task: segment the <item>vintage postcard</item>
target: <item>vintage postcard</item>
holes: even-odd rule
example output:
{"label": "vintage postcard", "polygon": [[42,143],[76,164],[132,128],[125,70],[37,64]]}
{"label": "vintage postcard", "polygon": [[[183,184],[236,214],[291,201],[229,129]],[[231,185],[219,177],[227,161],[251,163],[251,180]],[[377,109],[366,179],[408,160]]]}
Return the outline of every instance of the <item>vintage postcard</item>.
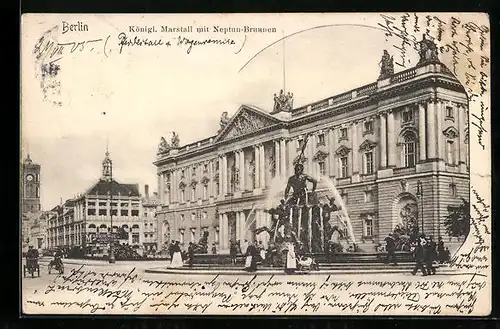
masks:
{"label": "vintage postcard", "polygon": [[129,15],[26,14],[22,16],[21,196],[20,278],[23,314],[252,315],[366,315],[485,316],[491,313],[491,244],[490,33],[489,16],[479,13],[402,13],[215,14]]}

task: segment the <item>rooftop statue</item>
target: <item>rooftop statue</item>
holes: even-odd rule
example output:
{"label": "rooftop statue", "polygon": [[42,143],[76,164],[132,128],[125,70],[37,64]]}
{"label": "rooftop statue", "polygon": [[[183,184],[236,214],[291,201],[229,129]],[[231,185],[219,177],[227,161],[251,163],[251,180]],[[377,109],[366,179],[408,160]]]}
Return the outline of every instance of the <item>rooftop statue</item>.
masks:
{"label": "rooftop statue", "polygon": [[434,41],[427,39],[425,34],[423,34],[422,39],[419,43],[419,54],[420,58],[419,61],[417,65],[421,64],[425,64],[431,62],[439,62],[438,53],[438,49]]}
{"label": "rooftop statue", "polygon": [[168,153],[171,147],[170,146],[167,141],[166,141],[164,137],[161,137],[161,139],[158,148],[157,154],[163,154]]}
{"label": "rooftop statue", "polygon": [[172,147],[174,148],[178,148],[180,143],[180,139],[178,134],[175,132],[173,132],[172,139],[171,138]]}
{"label": "rooftop statue", "polygon": [[381,80],[385,79],[389,77],[394,74],[394,65],[393,56],[390,56],[387,50],[384,50],[381,60],[379,63],[380,69],[380,74],[378,79]]}
{"label": "rooftop statue", "polygon": [[226,111],[224,111],[221,116],[220,121],[220,127],[219,131],[222,131],[227,125],[229,121],[228,112]]}
{"label": "rooftop statue", "polygon": [[292,110],[293,108],[293,93],[288,92],[286,95],[283,90],[281,90],[279,95],[274,94],[274,105],[272,114],[273,113],[277,113],[283,111],[288,112]]}

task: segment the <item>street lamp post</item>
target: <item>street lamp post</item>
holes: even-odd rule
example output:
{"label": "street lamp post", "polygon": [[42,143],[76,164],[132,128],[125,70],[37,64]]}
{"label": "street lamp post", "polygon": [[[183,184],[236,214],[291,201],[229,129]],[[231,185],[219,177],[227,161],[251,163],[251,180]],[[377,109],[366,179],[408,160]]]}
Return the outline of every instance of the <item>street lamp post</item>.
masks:
{"label": "street lamp post", "polygon": [[421,205],[421,216],[420,214],[421,220],[421,232],[423,235],[424,231],[424,223],[423,198],[424,193],[423,192],[423,185],[421,181],[419,179],[417,182],[417,190],[416,194],[420,201]]}

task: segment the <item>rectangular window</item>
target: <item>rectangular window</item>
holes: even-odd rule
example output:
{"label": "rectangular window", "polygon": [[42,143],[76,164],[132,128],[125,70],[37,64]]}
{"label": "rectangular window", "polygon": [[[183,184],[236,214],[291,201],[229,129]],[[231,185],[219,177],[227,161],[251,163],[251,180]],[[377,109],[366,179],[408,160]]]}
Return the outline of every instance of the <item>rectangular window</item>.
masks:
{"label": "rectangular window", "polygon": [[99,206],[107,206],[107,203],[105,202],[99,202]]}
{"label": "rectangular window", "polygon": [[340,158],[341,172],[341,178],[349,177],[348,176],[348,161],[347,157],[342,157]]}
{"label": "rectangular window", "polygon": [[203,198],[205,201],[208,197],[208,189],[207,185],[203,185]]}
{"label": "rectangular window", "polygon": [[180,202],[183,203],[185,202],[185,190],[181,189],[183,190],[180,190]]}
{"label": "rectangular window", "polygon": [[128,203],[121,203],[121,207],[128,207]]}
{"label": "rectangular window", "polygon": [[179,242],[180,244],[184,244],[184,231],[180,231],[179,238]]}
{"label": "rectangular window", "polygon": [[216,184],[216,189],[215,189],[217,196],[219,193],[220,186],[218,182]]}
{"label": "rectangular window", "polygon": [[450,194],[453,196],[451,197],[456,197],[457,195],[457,188],[456,184],[452,184],[454,183],[450,184]]}
{"label": "rectangular window", "polygon": [[88,209],[87,211],[87,215],[92,216],[96,214],[96,209]]}
{"label": "rectangular window", "polygon": [[448,142],[447,140],[447,163],[450,164],[455,164],[454,161],[454,141],[449,140]]}
{"label": "rectangular window", "polygon": [[454,118],[453,111],[453,107],[449,106],[447,106],[446,109],[446,118],[454,119],[452,118]]}
{"label": "rectangular window", "polygon": [[365,204],[366,202],[370,202],[372,201],[373,193],[372,191],[365,191]]}
{"label": "rectangular window", "polygon": [[364,132],[367,133],[372,133],[373,131],[373,121],[365,121],[364,124]]}
{"label": "rectangular window", "polygon": [[181,214],[180,217],[181,223],[184,222],[185,218],[184,214]]}
{"label": "rectangular window", "polygon": [[208,164],[204,164],[204,172],[207,172],[208,170]]}
{"label": "rectangular window", "polygon": [[117,216],[118,214],[118,210],[116,209],[112,209],[111,212],[112,217],[113,216]]}
{"label": "rectangular window", "polygon": [[184,177],[185,177],[185,170],[181,170],[181,178]]}
{"label": "rectangular window", "polygon": [[113,207],[117,207],[117,203],[116,202],[112,202],[111,205]]}
{"label": "rectangular window", "polygon": [[123,216],[128,216],[128,210],[120,210],[120,215]]}
{"label": "rectangular window", "polygon": [[146,212],[144,212],[144,217],[148,217],[148,213]]}
{"label": "rectangular window", "polygon": [[320,161],[319,163],[318,161],[319,170],[319,174],[321,175],[325,175],[325,163],[324,161]]}
{"label": "rectangular window", "polygon": [[139,243],[139,234],[132,234],[132,243]]}
{"label": "rectangular window", "polygon": [[207,218],[207,212],[206,211],[202,213],[204,214],[201,216],[203,216],[203,220],[206,220]]}
{"label": "rectangular window", "polygon": [[88,202],[88,206],[95,206],[95,202]]}
{"label": "rectangular window", "polygon": [[194,186],[191,190],[191,199],[192,201],[196,200],[196,189]]}
{"label": "rectangular window", "polygon": [[370,217],[365,218],[364,223],[364,235],[367,237],[372,237],[373,235],[373,220],[370,215]]}
{"label": "rectangular window", "polygon": [[341,128],[340,131],[340,139],[347,139],[347,128]]}
{"label": "rectangular window", "polygon": [[191,229],[191,242],[195,243],[196,241],[196,229],[192,228],[194,229]]}
{"label": "rectangular window", "polygon": [[191,213],[191,221],[195,221],[196,219],[196,213]]}
{"label": "rectangular window", "polygon": [[131,216],[139,216],[139,210],[134,210],[136,209],[132,210],[131,211]]}
{"label": "rectangular window", "polygon": [[218,171],[219,169],[219,161],[216,161],[215,164],[215,170]]}
{"label": "rectangular window", "polygon": [[366,152],[365,155],[365,173],[368,174],[372,174],[373,172],[373,153],[371,152]]}
{"label": "rectangular window", "polygon": [[107,209],[99,209],[99,215],[102,216],[107,216]]}
{"label": "rectangular window", "polygon": [[317,145],[325,145],[325,134],[323,133],[317,135]]}

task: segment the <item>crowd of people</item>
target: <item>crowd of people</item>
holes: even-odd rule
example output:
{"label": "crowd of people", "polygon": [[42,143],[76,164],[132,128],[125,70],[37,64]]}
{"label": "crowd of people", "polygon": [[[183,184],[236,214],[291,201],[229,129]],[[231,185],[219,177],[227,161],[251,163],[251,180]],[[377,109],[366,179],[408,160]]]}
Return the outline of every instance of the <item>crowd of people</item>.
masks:
{"label": "crowd of people", "polygon": [[[418,236],[408,241],[409,247],[415,260],[415,266],[411,273],[414,275],[420,270],[424,276],[436,274],[436,269],[439,265],[450,261],[450,252],[446,246],[445,248],[443,238],[439,236],[437,244],[434,240],[432,236],[426,236],[423,234],[419,234]],[[397,266],[396,251],[401,250],[401,242],[399,236],[391,232],[385,239],[386,244],[385,249],[387,253],[386,263],[391,263]]]}

